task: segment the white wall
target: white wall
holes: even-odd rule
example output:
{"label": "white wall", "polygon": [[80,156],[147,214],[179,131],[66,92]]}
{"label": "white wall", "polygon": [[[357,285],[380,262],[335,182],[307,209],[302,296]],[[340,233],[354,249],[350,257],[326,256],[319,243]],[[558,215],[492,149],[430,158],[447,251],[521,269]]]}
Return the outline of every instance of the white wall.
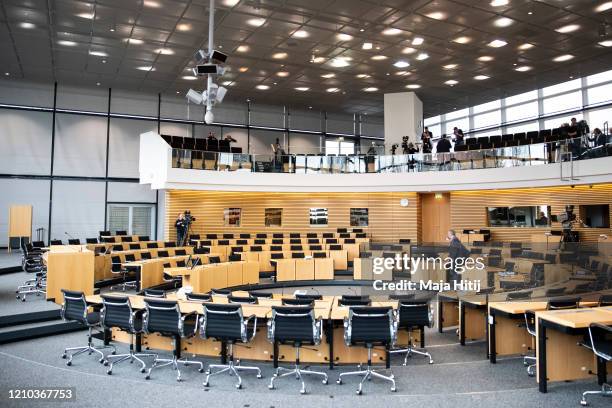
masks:
{"label": "white wall", "polygon": [[413,142],[420,140],[420,136],[423,128],[423,104],[414,92],[403,92],[399,93],[384,94],[384,136],[388,151],[394,143],[401,146],[403,136],[409,136],[409,140]]}
{"label": "white wall", "polygon": [[45,232],[48,227],[49,207],[49,190],[50,180],[16,179],[0,179],[0,219],[0,247],[6,247],[8,244],[8,221],[9,207],[12,205],[33,205],[32,237],[36,239],[36,230],[39,228],[45,228]]}

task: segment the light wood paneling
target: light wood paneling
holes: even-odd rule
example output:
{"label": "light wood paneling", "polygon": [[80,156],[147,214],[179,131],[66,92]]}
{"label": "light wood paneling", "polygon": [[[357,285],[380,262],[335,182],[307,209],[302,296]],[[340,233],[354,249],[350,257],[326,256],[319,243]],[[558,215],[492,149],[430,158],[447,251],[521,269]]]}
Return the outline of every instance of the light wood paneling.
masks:
{"label": "light wood paneling", "polygon": [[[550,205],[552,214],[557,215],[564,211],[566,205],[574,204],[575,208],[575,214],[579,215],[578,206],[592,204],[612,204],[612,183],[591,186],[559,187],[526,189],[513,189],[451,192],[451,226],[458,231],[465,229],[478,228],[490,229],[492,234],[492,240],[499,241],[518,241],[529,242],[532,234],[543,233],[548,228],[520,228],[488,227],[486,208],[500,206],[517,206]],[[581,240],[587,242],[596,242],[600,234],[610,234],[610,229],[586,228],[578,227],[574,229],[579,231]],[[561,229],[560,223],[552,223],[552,229]]]}
{"label": "light wood paneling", "polygon": [[421,224],[421,240],[426,243],[431,242],[444,242],[450,227],[450,196],[448,193],[440,194],[420,194]]}
{"label": "light wood paneling", "polygon": [[[377,241],[396,240],[400,238],[406,238],[416,241],[418,225],[417,218],[418,195],[414,193],[276,193],[187,191],[171,190],[166,192],[166,210],[165,235],[166,239],[175,239],[174,221],[179,213],[189,209],[198,220],[193,224],[192,232],[201,234],[210,233],[231,232],[237,233],[274,232],[335,232],[337,228],[350,228],[350,208],[369,208],[369,227],[358,227],[371,235],[372,239]],[[313,227],[309,225],[309,208],[328,208],[328,227]],[[282,227],[264,227],[264,208],[282,208]],[[241,227],[224,226],[223,209],[235,207],[242,208]],[[400,207],[400,201],[403,197],[409,200],[409,207]]]}

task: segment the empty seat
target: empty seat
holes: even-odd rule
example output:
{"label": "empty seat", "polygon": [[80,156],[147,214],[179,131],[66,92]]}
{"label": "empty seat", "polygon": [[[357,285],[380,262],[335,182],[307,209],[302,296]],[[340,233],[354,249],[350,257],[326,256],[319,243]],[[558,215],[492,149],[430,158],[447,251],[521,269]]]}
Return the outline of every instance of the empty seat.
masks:
{"label": "empty seat", "polygon": [[467,145],[471,145],[478,144],[477,138],[471,137],[473,138],[467,138],[465,141]]}
{"label": "empty seat", "polygon": [[463,151],[467,151],[468,149],[468,145],[464,144],[460,145],[455,145],[454,147],[454,151],[456,152]]}
{"label": "empty seat", "polygon": [[487,143],[488,145],[489,141],[489,137],[487,136],[483,136],[485,137],[478,137],[477,140],[478,144],[482,144]]}

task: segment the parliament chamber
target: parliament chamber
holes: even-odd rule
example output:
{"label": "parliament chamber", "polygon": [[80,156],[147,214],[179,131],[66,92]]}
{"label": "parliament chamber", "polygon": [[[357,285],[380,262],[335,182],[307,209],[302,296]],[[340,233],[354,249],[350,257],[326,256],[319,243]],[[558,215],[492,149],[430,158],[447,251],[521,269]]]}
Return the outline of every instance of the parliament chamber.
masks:
{"label": "parliament chamber", "polygon": [[52,406],[121,407],[125,405],[239,407],[463,407],[610,406],[612,391],[612,139],[608,126],[612,113],[611,2],[555,0],[292,1],[202,0],[142,0],[6,1],[0,5],[4,57],[0,62],[0,263],[0,407]]}

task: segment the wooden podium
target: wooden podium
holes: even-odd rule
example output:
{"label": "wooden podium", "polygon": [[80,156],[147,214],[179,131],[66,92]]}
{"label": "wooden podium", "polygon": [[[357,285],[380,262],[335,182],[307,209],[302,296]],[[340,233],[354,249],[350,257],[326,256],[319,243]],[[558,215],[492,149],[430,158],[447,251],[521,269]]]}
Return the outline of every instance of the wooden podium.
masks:
{"label": "wooden podium", "polygon": [[11,252],[11,246],[10,242],[11,238],[19,238],[20,240],[25,237],[27,237],[31,243],[32,237],[32,219],[33,209],[32,205],[12,205],[9,207],[8,230],[8,251]]}

